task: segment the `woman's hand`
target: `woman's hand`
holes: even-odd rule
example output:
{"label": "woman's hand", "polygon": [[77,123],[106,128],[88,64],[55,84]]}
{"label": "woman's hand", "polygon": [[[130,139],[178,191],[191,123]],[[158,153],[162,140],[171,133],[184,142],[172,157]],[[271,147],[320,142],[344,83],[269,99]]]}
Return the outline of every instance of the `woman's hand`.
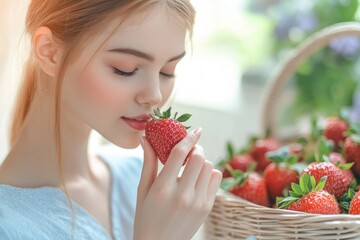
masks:
{"label": "woman's hand", "polygon": [[[198,129],[188,135],[174,147],[167,161],[159,175],[157,177],[157,169],[158,161],[154,151],[148,141],[144,138],[142,144],[144,151],[144,162],[141,179],[139,184],[135,222],[134,229],[134,240],[182,240],[191,239],[211,211],[222,176],[220,171],[213,169],[213,164],[205,160],[202,148],[196,144],[201,134],[201,130]],[[188,156],[188,162],[180,178],[178,176],[183,162]]]}

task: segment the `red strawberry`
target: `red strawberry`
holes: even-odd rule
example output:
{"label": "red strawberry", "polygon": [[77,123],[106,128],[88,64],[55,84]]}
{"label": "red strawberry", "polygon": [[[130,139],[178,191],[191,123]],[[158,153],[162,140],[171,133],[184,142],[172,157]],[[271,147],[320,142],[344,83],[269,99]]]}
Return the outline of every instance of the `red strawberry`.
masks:
{"label": "red strawberry", "polygon": [[319,163],[315,162],[310,164],[304,169],[303,174],[308,174],[315,177],[316,182],[319,182],[322,177],[327,176],[327,180],[325,185],[324,190],[335,196],[337,200],[338,199],[345,193],[348,188],[350,183],[347,177],[342,171],[340,168],[329,162],[321,162]]}
{"label": "red strawberry", "polygon": [[347,177],[342,171],[340,168],[329,162],[321,162],[319,163],[315,162],[310,164],[303,170],[303,174],[308,174],[315,177],[316,182],[319,182],[322,177],[327,176],[327,180],[325,185],[324,190],[335,196],[338,199],[346,192],[348,188],[350,183]]}
{"label": "red strawberry", "polygon": [[275,152],[269,152],[267,155],[273,162],[266,167],[264,171],[264,176],[269,194],[271,200],[275,201],[277,197],[283,196],[283,192],[286,188],[290,186],[290,184],[294,182],[298,183],[298,173],[290,167],[296,162],[297,158],[296,156],[290,156],[288,147],[284,147]]}
{"label": "red strawberry", "polygon": [[259,205],[269,207],[270,203],[269,202],[265,181],[259,174],[254,172],[250,172],[244,176],[242,180],[241,177],[239,182],[229,191],[232,193],[244,199]]}
{"label": "red strawberry", "polygon": [[285,165],[278,165],[274,163],[271,163],[271,164],[267,166],[264,172],[264,176],[269,193],[270,197],[272,200],[276,200],[276,197],[283,196],[283,191],[293,182],[298,182],[298,173],[294,170]]}
{"label": "red strawberry", "polygon": [[[250,154],[242,154],[234,156],[233,156],[231,160],[228,163],[234,171],[235,170],[240,170],[245,172],[248,168],[251,163],[255,163],[254,159],[253,158]],[[223,173],[223,177],[226,178],[231,176],[230,172],[226,169],[224,169]]]}
{"label": "red strawberry", "polygon": [[353,198],[350,204],[349,210],[349,214],[360,214],[360,192],[357,192]]}
{"label": "red strawberry", "polygon": [[232,170],[240,170],[244,172],[245,172],[249,169],[250,165],[254,165],[256,164],[254,159],[253,158],[250,154],[248,154],[246,149],[244,149],[239,152],[235,152],[233,144],[229,141],[226,145],[227,155],[225,159],[220,161],[217,165],[222,169],[223,169],[223,178],[227,178],[232,176],[227,168],[229,168]]}
{"label": "red strawberry", "polygon": [[[346,164],[346,162],[344,158],[340,153],[333,152],[329,154],[329,161],[335,165],[341,164],[340,165]],[[345,169],[347,170],[342,170],[343,172],[347,177],[350,183],[354,181],[355,181],[355,177],[351,170],[349,169]]]}
{"label": "red strawberry", "polygon": [[272,138],[268,137],[268,138],[256,140],[253,145],[251,150],[251,154],[257,162],[257,165],[256,170],[259,171],[263,171],[271,162],[266,156],[267,151],[268,152],[277,150],[280,146],[279,142],[276,140]]}
{"label": "red strawberry", "polygon": [[346,138],[344,145],[344,149],[345,153],[346,161],[349,163],[353,162],[354,164],[352,168],[355,173],[359,176],[360,176],[360,135],[350,135],[352,136]]}
{"label": "red strawberry", "polygon": [[305,212],[317,214],[339,214],[340,210],[337,203],[335,198],[326,191],[322,190],[318,190],[318,191],[313,192],[303,197],[296,202],[290,205],[287,209],[289,210]]}
{"label": "red strawberry", "polygon": [[[179,142],[185,137],[187,133],[186,131],[187,127],[183,126],[180,122],[184,122],[192,116],[189,114],[185,114],[176,119],[177,112],[172,120],[171,117],[171,107],[165,112],[161,113],[159,109],[154,110],[155,115],[152,120],[147,123],[145,130],[145,134],[147,139],[153,148],[155,152],[161,163],[165,164],[174,146]],[[187,162],[185,158],[183,165]]]}
{"label": "red strawberry", "polygon": [[303,174],[300,179],[300,185],[296,184],[292,184],[292,191],[290,191],[290,197],[277,199],[277,206],[280,208],[285,208],[289,210],[298,211],[316,214],[340,214],[340,209],[336,200],[333,196],[326,191],[322,190],[324,186],[326,181],[326,177],[322,178],[317,185],[314,177],[307,174]]}
{"label": "red strawberry", "polygon": [[337,117],[331,117],[326,120],[324,130],[324,136],[328,139],[333,141],[335,145],[335,149],[337,149],[339,145],[339,143],[344,141],[346,137],[344,133],[348,130],[348,126],[347,122]]}

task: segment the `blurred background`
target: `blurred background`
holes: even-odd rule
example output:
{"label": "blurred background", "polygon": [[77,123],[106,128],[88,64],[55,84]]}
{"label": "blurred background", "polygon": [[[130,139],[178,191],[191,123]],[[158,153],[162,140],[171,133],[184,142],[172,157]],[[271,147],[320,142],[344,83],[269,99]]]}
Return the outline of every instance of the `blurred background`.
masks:
{"label": "blurred background", "polygon": [[[282,63],[287,55],[310,35],[327,26],[340,22],[359,21],[360,17],[359,0],[295,0],[210,0],[206,1],[192,0],[198,13],[193,38],[193,48],[177,68],[177,82],[173,107],[180,112],[188,112],[193,114],[190,124],[194,128],[200,126],[204,129],[200,142],[204,146],[208,160],[215,162],[225,155],[225,142],[231,139],[237,147],[244,145],[250,135],[261,135],[264,131],[261,124],[265,93],[274,70]],[[334,39],[329,45],[315,53],[302,64],[289,80],[283,94],[288,97],[282,111],[277,114],[278,124],[285,126],[291,125],[299,119],[314,114],[336,114],[341,107],[348,107],[352,118],[360,120],[360,89],[359,85],[360,65],[359,59],[360,47],[360,39],[351,36]],[[0,0],[0,164],[8,150],[7,137],[12,106],[28,48],[23,30],[25,16],[28,0]],[[95,152],[104,141],[94,132],[89,150]]]}
{"label": "blurred background", "polygon": [[[301,0],[297,1],[283,0],[210,0],[205,3],[199,0],[192,0],[198,13],[193,38],[193,48],[177,69],[177,82],[173,107],[180,112],[189,112],[193,114],[190,124],[194,127],[202,126],[203,130],[201,141],[209,159],[215,162],[225,153],[225,142],[230,139],[238,146],[243,145],[249,136],[263,133],[261,120],[264,103],[264,93],[269,84],[270,77],[288,54],[293,49],[307,37],[325,27],[338,22],[358,21],[360,17],[359,0]],[[328,46],[315,53],[300,66],[289,81],[284,92],[289,97],[286,105],[276,118],[284,125],[291,124],[305,115],[316,113],[334,114],[343,106],[359,105],[360,98],[356,101],[360,70],[359,64],[360,39],[355,37],[343,37],[332,41]],[[28,0],[0,0],[0,163],[8,150],[7,137],[12,106],[28,48],[23,30],[25,16]],[[103,141],[93,140],[90,151],[96,151],[97,146]],[[358,118],[360,113],[353,111],[353,115]],[[99,139],[95,132],[92,139]]]}

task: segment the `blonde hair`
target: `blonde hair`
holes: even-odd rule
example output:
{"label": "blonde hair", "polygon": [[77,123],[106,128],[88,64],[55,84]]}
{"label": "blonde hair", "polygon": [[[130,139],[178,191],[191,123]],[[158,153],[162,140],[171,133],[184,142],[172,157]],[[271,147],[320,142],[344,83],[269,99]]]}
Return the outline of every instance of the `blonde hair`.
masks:
{"label": "blonde hair", "polygon": [[[52,32],[55,39],[62,43],[64,47],[63,56],[57,76],[55,96],[54,95],[55,121],[54,133],[57,155],[58,169],[61,177],[62,183],[65,183],[63,175],[63,171],[61,159],[60,130],[60,101],[63,78],[66,69],[69,63],[76,55],[84,44],[86,37],[101,29],[112,20],[120,15],[123,20],[134,14],[147,9],[157,4],[161,3],[168,7],[169,12],[175,17],[185,26],[191,35],[194,22],[195,11],[188,0],[75,0],[32,0],[29,6],[26,18],[26,32],[32,39],[35,32],[39,27],[44,26],[48,27]],[[23,125],[35,94],[45,74],[37,63],[32,49],[25,67],[22,81],[15,104],[9,139],[11,145],[13,145]],[[68,198],[68,194],[64,185],[65,192]],[[72,50],[77,48],[77,52]]]}

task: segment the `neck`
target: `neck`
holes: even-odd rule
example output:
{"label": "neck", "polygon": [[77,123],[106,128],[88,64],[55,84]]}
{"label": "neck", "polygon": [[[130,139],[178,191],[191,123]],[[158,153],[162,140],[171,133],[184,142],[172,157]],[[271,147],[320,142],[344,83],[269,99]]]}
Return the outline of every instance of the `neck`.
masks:
{"label": "neck", "polygon": [[[10,183],[26,187],[47,186],[54,186],[58,187],[62,185],[61,177],[59,170],[58,155],[55,138],[55,123],[53,101],[49,94],[36,94],[34,98],[22,128],[9,153],[1,167],[3,170],[1,175],[12,174],[15,182]],[[60,125],[60,150],[61,160],[65,182],[72,182],[81,178],[90,179],[91,175],[88,154],[88,141],[91,128],[72,114],[69,114],[69,110],[64,106],[61,113]]]}

